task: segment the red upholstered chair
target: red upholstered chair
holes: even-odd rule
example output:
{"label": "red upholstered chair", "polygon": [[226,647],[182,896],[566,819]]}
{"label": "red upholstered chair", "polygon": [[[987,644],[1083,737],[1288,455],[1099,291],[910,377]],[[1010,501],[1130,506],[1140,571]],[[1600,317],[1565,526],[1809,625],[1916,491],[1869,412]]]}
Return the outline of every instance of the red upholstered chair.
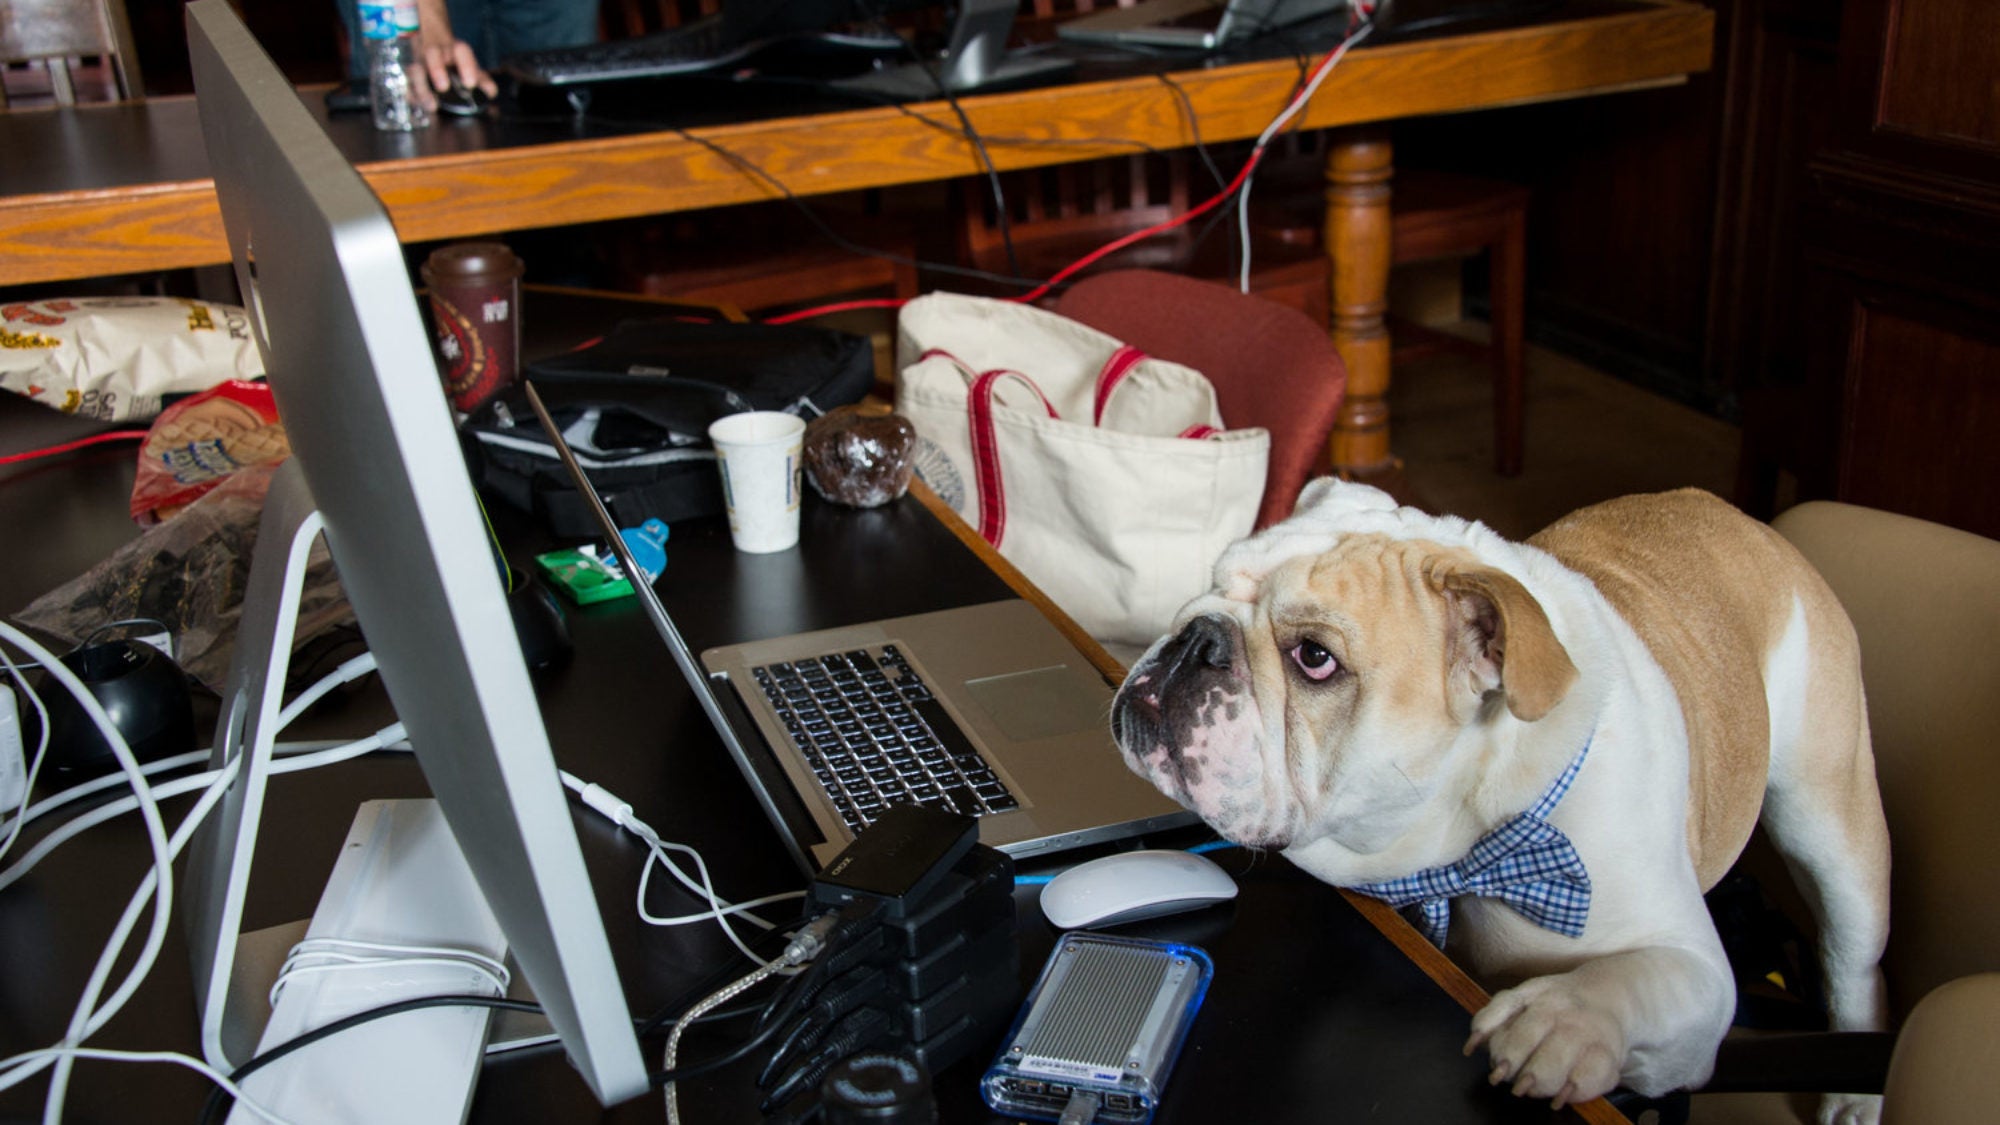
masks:
{"label": "red upholstered chair", "polygon": [[1327,442],[1341,403],[1345,376],[1343,363],[1323,327],[1295,309],[1215,282],[1146,270],[1121,270],[1090,276],[1062,293],[1055,311],[1109,334],[1148,353],[1200,370],[1214,384],[1223,421],[1232,428],[1263,427],[1271,433],[1271,461],[1257,523],[1260,528],[1288,516],[1302,486],[1325,463]]}

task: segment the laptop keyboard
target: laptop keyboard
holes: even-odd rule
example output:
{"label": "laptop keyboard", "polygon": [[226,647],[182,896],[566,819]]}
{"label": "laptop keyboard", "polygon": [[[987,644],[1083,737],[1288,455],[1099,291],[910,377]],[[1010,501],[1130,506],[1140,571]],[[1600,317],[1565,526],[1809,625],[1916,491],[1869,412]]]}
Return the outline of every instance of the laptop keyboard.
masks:
{"label": "laptop keyboard", "polygon": [[754,668],[754,677],[850,830],[859,832],[894,803],[917,803],[977,816],[1017,809],[1019,802],[935,699],[929,688],[893,644]]}

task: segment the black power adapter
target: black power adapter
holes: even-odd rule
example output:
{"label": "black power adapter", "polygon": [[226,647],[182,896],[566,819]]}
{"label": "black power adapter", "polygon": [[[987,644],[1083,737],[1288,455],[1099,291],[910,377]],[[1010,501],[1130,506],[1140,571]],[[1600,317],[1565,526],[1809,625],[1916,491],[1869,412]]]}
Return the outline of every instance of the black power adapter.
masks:
{"label": "black power adapter", "polygon": [[818,967],[826,971],[781,1033],[757,1084],[768,1093],[764,1111],[800,1121],[814,1112],[820,1080],[841,1061],[863,1051],[899,1051],[935,1071],[977,1049],[1002,1028],[1019,991],[1019,959],[1014,937],[1013,863],[1004,853],[977,844],[977,821],[961,814],[913,805],[892,806],[824,869],[808,891],[809,914],[836,908],[874,932],[850,934],[838,960]]}
{"label": "black power adapter", "polygon": [[808,897],[810,906],[836,908],[857,905],[877,905],[880,917],[901,918],[926,895],[977,842],[977,821],[966,815],[914,804],[890,805],[879,819],[868,825],[813,881]]}

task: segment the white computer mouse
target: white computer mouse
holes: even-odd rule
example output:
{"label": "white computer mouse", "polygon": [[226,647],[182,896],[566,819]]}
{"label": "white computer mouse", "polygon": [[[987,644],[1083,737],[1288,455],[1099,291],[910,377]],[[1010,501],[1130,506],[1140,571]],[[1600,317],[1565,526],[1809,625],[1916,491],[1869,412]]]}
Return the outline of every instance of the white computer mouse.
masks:
{"label": "white computer mouse", "polygon": [[1178,850],[1141,850],[1115,854],[1088,861],[1057,874],[1044,886],[1040,896],[1042,910],[1052,924],[1062,929],[1118,924],[1198,908],[1236,897],[1237,885],[1223,869],[1205,856]]}

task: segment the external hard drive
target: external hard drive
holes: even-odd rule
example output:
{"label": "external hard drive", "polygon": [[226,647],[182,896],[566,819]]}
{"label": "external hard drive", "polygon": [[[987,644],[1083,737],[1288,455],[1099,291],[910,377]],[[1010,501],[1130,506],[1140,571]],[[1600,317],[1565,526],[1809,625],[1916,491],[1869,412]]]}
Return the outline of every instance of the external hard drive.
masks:
{"label": "external hard drive", "polygon": [[1073,931],[1060,940],[981,1084],[982,1099],[996,1111],[1047,1120],[1077,1120],[1142,1125],[1152,1119],[1171,1069],[1213,975],[1212,959],[1198,947]]}

